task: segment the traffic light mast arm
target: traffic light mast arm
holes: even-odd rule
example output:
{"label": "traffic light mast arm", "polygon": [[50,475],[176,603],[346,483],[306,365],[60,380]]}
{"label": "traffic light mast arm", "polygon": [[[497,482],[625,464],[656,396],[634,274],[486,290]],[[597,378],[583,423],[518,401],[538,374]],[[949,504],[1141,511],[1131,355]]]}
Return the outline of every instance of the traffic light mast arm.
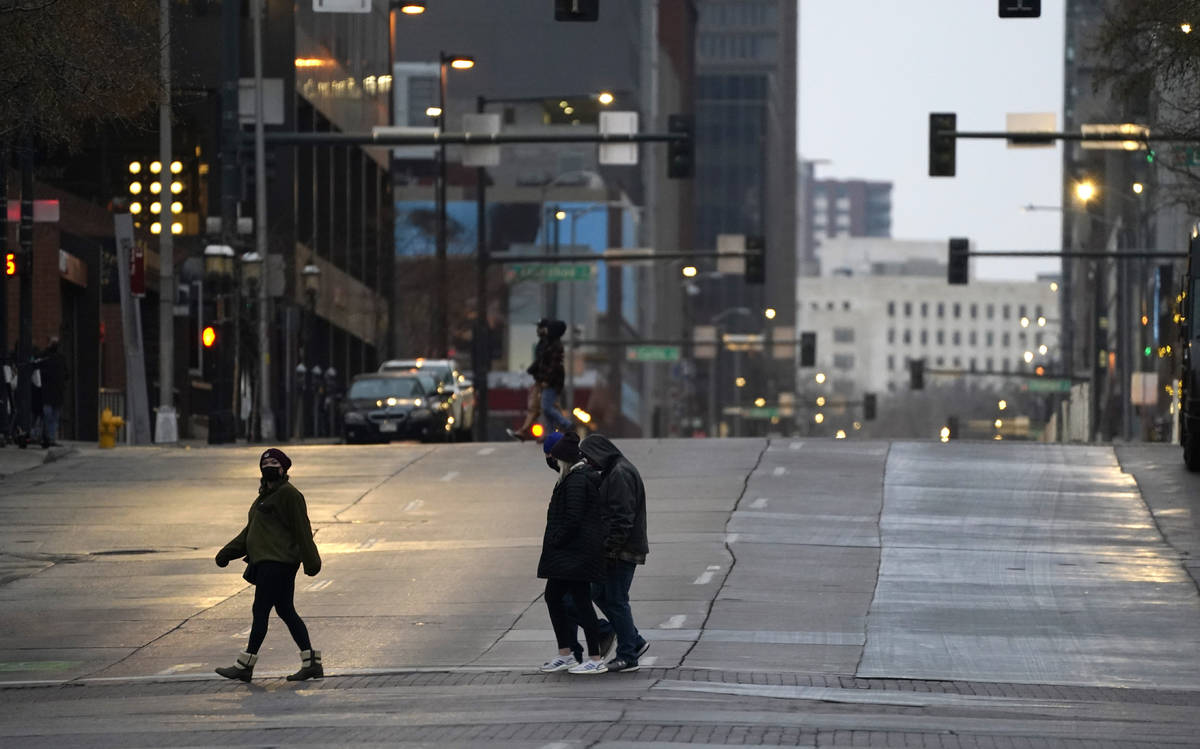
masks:
{"label": "traffic light mast arm", "polygon": [[745,257],[756,253],[750,252],[682,251],[658,252],[632,252],[625,250],[609,255],[602,253],[586,253],[551,255],[516,254],[498,253],[490,255],[489,262],[494,264],[517,263],[552,263],[601,261],[617,263],[624,262],[649,262],[659,260],[669,260],[703,258],[730,258]]}
{"label": "traffic light mast arm", "polygon": [[344,133],[316,132],[268,132],[265,136],[267,145],[343,146],[354,145],[411,146],[447,144],[484,145],[534,143],[587,143],[685,142],[691,140],[691,134],[679,132],[657,133],[527,133],[413,132],[413,128],[376,127],[372,132]]}
{"label": "traffic light mast arm", "polygon": [[1121,142],[1132,142],[1147,146],[1154,142],[1167,143],[1195,143],[1197,139],[1196,135],[1170,134],[1146,138],[1135,135],[1115,133],[1109,134],[1088,134],[1068,132],[1033,131],[966,131],[935,129],[932,134],[944,138],[965,139],[992,139],[1011,140],[1024,143],[1032,143],[1056,140],[1070,141]]}
{"label": "traffic light mast arm", "polygon": [[1122,259],[1153,258],[1182,258],[1187,257],[1187,252],[1146,250],[1130,251],[1125,250],[1103,251],[1078,251],[1056,250],[1014,251],[1000,250],[1002,251],[968,251],[964,254],[973,257],[1049,257]]}

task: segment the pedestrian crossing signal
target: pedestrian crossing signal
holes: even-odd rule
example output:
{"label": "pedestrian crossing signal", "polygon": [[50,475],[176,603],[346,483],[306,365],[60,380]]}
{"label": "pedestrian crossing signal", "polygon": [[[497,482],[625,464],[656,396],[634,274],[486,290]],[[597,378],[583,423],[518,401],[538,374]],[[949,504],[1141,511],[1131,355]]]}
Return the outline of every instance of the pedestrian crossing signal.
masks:
{"label": "pedestrian crossing signal", "polygon": [[201,336],[201,342],[205,348],[212,348],[216,342],[217,336],[215,328],[212,326],[207,326],[203,328]]}
{"label": "pedestrian crossing signal", "polygon": [[5,254],[5,275],[10,276],[16,275],[17,271],[17,266],[15,257],[15,253],[9,253]]}

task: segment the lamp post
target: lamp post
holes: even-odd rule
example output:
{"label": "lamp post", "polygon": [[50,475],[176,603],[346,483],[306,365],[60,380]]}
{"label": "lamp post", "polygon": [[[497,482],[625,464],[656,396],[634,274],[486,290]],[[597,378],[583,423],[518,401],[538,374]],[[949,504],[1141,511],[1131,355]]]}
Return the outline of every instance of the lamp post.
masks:
{"label": "lamp post", "polygon": [[[733,307],[724,310],[713,317],[709,323],[715,328],[716,346],[714,353],[709,385],[709,414],[710,430],[715,437],[719,432],[719,419],[717,406],[718,392],[718,381],[720,370],[720,361],[721,353],[724,348],[724,334],[722,324],[725,318],[732,315],[742,315],[753,316],[752,311],[746,307]],[[738,397],[740,401],[740,393]]]}
{"label": "lamp post", "polygon": [[[438,146],[438,161],[436,195],[437,216],[436,227],[434,322],[433,340],[434,354],[437,358],[447,358],[449,349],[448,334],[447,234],[447,160],[445,143]],[[475,66],[474,59],[468,56],[448,54],[444,51],[439,53],[439,113],[437,119],[438,133],[446,132],[446,107],[447,69],[467,70]]]}
{"label": "lamp post", "polygon": [[217,353],[212,372],[212,399],[209,410],[208,444],[221,444],[232,442],[236,437],[231,400],[232,390],[227,387],[231,366],[228,353],[229,345],[223,341],[229,329],[229,299],[235,271],[235,254],[232,248],[226,245],[208,245],[204,251],[205,270],[212,288],[216,311],[213,324],[218,333],[216,343]]}
{"label": "lamp post", "polygon": [[[242,292],[249,307],[257,313],[258,287],[261,279],[262,267],[262,257],[259,253],[252,251],[241,255]],[[245,344],[242,339],[242,329],[239,310],[239,320],[235,335],[235,370],[238,374],[236,384],[240,399],[242,392],[240,382],[244,368],[242,363]],[[253,432],[250,420],[246,418],[246,437],[252,440]],[[253,387],[249,400],[253,408],[257,399]],[[246,410],[245,404],[239,403],[238,420]],[[248,319],[255,320],[254,315],[249,315]]]}

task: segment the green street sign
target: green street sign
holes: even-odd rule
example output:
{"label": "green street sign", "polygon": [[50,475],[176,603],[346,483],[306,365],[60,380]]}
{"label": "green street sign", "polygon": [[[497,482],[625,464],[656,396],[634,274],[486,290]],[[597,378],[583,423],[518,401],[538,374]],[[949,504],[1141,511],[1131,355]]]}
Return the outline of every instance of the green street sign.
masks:
{"label": "green street sign", "polygon": [[753,407],[744,410],[744,417],[751,419],[772,419],[780,416],[780,409],[777,407]]}
{"label": "green street sign", "polygon": [[585,282],[593,280],[595,276],[595,265],[591,263],[528,263],[509,266],[505,272],[506,281],[510,283],[523,281],[546,282]]}
{"label": "green street sign", "polygon": [[681,357],[679,346],[660,346],[644,345],[642,346],[631,346],[626,349],[626,357],[628,361],[649,362],[677,362]]}
{"label": "green street sign", "polygon": [[1071,381],[1068,379],[1032,379],[1027,381],[1027,392],[1049,393],[1056,392],[1070,392],[1071,388]]}

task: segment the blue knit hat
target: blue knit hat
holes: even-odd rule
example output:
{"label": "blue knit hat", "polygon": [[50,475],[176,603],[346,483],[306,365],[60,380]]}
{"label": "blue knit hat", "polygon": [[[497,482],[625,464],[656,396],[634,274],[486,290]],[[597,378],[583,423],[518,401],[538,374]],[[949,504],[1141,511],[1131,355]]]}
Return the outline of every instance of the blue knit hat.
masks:
{"label": "blue knit hat", "polygon": [[565,433],[559,432],[552,432],[545,437],[542,444],[543,450],[546,455],[550,454],[553,448],[563,437]]}

